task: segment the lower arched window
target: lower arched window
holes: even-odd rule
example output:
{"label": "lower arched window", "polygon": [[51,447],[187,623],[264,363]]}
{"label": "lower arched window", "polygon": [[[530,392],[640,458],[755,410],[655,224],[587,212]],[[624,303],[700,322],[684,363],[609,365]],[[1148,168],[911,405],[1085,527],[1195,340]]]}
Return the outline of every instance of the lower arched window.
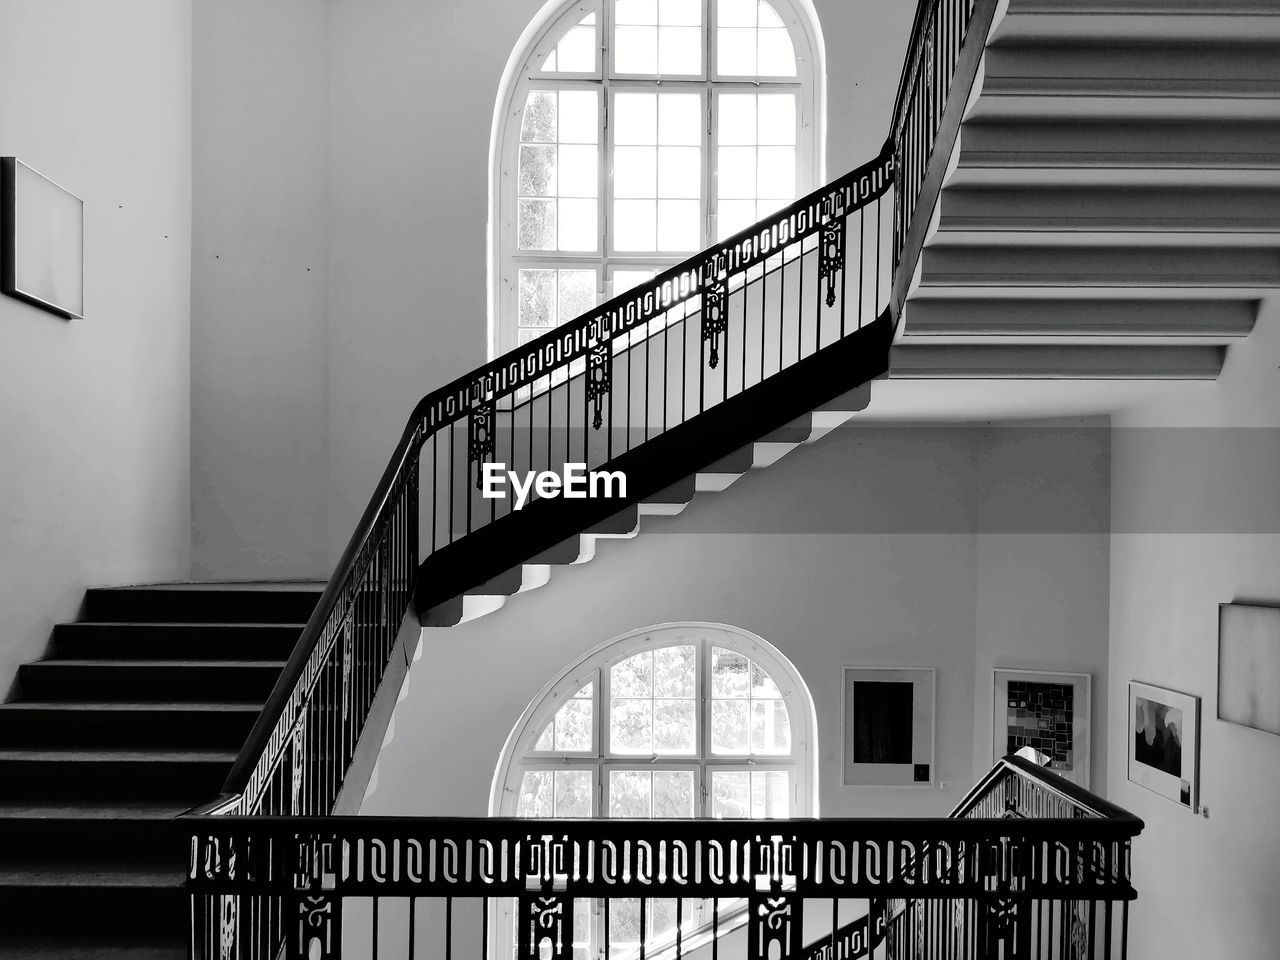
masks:
{"label": "lower arched window", "polygon": [[[775,647],[746,631],[720,624],[684,623],[645,628],[607,642],[569,667],[532,702],[510,736],[495,779],[492,813],[505,816],[575,818],[780,818],[816,816],[815,726],[811,696],[795,669]],[[612,957],[625,957],[638,950],[642,930],[649,950],[673,939],[678,918],[683,936],[694,937],[710,922],[709,903],[653,899],[645,902],[614,901],[607,912],[584,902],[575,903],[575,958],[595,957],[607,931]],[[722,921],[734,905],[720,902]],[[500,941],[510,929],[502,923]]]}

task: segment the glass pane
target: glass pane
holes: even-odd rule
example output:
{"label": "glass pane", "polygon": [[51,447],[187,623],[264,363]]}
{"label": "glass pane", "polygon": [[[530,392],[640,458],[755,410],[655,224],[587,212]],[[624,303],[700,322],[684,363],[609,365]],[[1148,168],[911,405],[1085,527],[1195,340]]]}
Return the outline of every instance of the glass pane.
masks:
{"label": "glass pane", "polygon": [[718,205],[717,224],[718,239],[723,240],[735,234],[744,229],[756,221],[756,203],[751,200],[724,200]]}
{"label": "glass pane", "polygon": [[757,165],[757,197],[762,198],[789,200],[795,196],[795,151],[793,147],[770,146],[758,148]]}
{"label": "glass pane", "polygon": [[[717,133],[718,143],[722,146],[739,145],[755,145],[757,141],[757,96],[753,94],[721,94],[718,98],[718,122]],[[775,99],[771,97],[763,99]]]}
{"label": "glass pane", "polygon": [[613,237],[615,249],[626,252],[641,251],[652,251],[656,249],[656,202],[652,200],[615,200],[614,211]]}
{"label": "glass pane", "polygon": [[520,269],[518,274],[519,300],[519,325],[523,327],[552,327],[555,322],[553,288],[555,281],[555,270]]}
{"label": "glass pane", "polygon": [[752,701],[751,739],[752,753],[780,755],[788,754],[791,750],[791,736],[788,712],[782,700],[773,700]]}
{"label": "glass pane", "polygon": [[717,12],[719,25],[723,27],[754,27],[757,23],[757,0],[719,0]]}
{"label": "glass pane", "polygon": [[591,73],[595,71],[596,33],[593,26],[578,26],[571,29],[558,43],[556,49],[557,64],[552,69],[564,72]]}
{"label": "glass pane", "polygon": [[[654,651],[654,690],[656,697],[691,698],[695,696],[696,686],[695,662],[696,658],[696,647],[688,645],[666,647]],[[614,275],[616,278],[625,271],[616,271]],[[640,276],[653,276],[652,272]]]}
{"label": "glass pane", "polygon": [[748,819],[750,812],[750,785],[748,772],[742,771],[721,772],[713,770],[711,788],[711,816],[715,818],[736,819]]}
{"label": "glass pane", "polygon": [[612,295],[616,297],[653,278],[657,272],[653,270],[614,270],[612,274],[613,282]]}
{"label": "glass pane", "polygon": [[769,674],[758,665],[752,662],[750,672],[750,694],[753,699],[780,698],[781,693]]}
{"label": "glass pane", "polygon": [[674,200],[660,199],[658,203],[657,249],[665,251],[694,251],[700,247],[700,226],[699,222],[700,206],[697,200]]}
{"label": "glass pane", "polygon": [[792,42],[787,29],[760,29],[758,33],[757,71],[759,76],[780,77],[796,76],[796,64]]}
{"label": "glass pane", "polygon": [[592,701],[575,699],[569,701],[557,711],[554,723],[555,727],[555,750],[569,752],[589,751],[592,747]]}
{"label": "glass pane", "polygon": [[749,695],[748,672],[748,660],[745,656],[723,648],[713,647],[712,654],[712,698],[745,698]]}
{"label": "glass pane", "polygon": [[650,697],[653,692],[653,653],[647,651],[620,661],[611,668],[611,695],[615,697]]}
{"label": "glass pane", "polygon": [[552,91],[531,91],[527,98],[523,119],[520,140],[527,142],[554,142],[556,138],[557,122],[556,94]]}
{"label": "glass pane", "polygon": [[652,788],[649,771],[626,771],[610,770],[609,775],[609,817],[614,818],[625,818],[648,819],[651,813],[651,792]]}
{"label": "glass pane", "polygon": [[714,754],[740,755],[748,753],[749,745],[749,702],[745,700],[713,700],[711,707],[711,749]]}
{"label": "glass pane", "polygon": [[652,775],[653,819],[673,818],[692,818],[694,814],[694,777],[692,771],[654,771]]}
{"label": "glass pane", "polygon": [[544,727],[535,744],[535,750],[540,751],[551,751],[554,747],[554,720]]}
{"label": "glass pane", "polygon": [[618,24],[633,24],[656,25],[658,21],[658,0],[616,0],[615,9],[615,19]]}
{"label": "glass pane", "polygon": [[549,145],[521,145],[519,152],[519,195],[524,196],[553,196],[556,191],[556,147]]}
{"label": "glass pane", "polygon": [[563,770],[555,772],[554,816],[559,817],[576,817],[587,818],[591,817],[592,772],[587,770]]}
{"label": "glass pane", "polygon": [[652,700],[611,698],[610,707],[610,748],[613,753],[628,755],[648,755],[653,752],[652,733]]}
{"label": "glass pane", "polygon": [[782,818],[789,818],[789,774],[783,771],[751,771],[751,819]]}
{"label": "glass pane", "polygon": [[559,94],[558,140],[562,143],[573,143],[594,144],[598,142],[600,125],[597,94],[595,90],[577,91],[561,90]]}
{"label": "glass pane", "polygon": [[640,899],[615,898],[609,902],[609,937],[611,954],[620,955],[634,953],[640,939]]}
{"label": "glass pane", "polygon": [[596,302],[596,275],[594,271],[582,270],[560,270],[559,275],[559,321],[563,323],[576,318],[592,310]]}
{"label": "glass pane", "polygon": [[657,98],[656,94],[640,93],[620,93],[615,96],[614,119],[613,117],[615,143],[619,145],[652,145],[656,143],[657,127]]}
{"label": "glass pane", "polygon": [[754,76],[756,72],[756,31],[752,29],[733,27],[718,27],[717,32],[717,68],[720,75],[727,76]]}
{"label": "glass pane", "polygon": [[614,68],[618,73],[655,75],[658,71],[658,28],[654,26],[632,26],[619,24],[615,30]]}
{"label": "glass pane", "polygon": [[702,70],[701,54],[702,56],[701,31],[700,27],[673,27],[663,26],[659,28],[657,72],[663,75],[700,75]]}
{"label": "glass pane", "polygon": [[759,0],[757,6],[758,26],[762,28],[783,28],[784,24],[782,20],[767,0]]}
{"label": "glass pane", "polygon": [[720,147],[718,153],[717,183],[718,195],[723,199],[754,199],[756,195],[757,176],[756,165],[756,147]]}
{"label": "glass pane", "polygon": [[565,145],[559,147],[559,196],[591,198],[596,197],[598,192],[598,179],[597,164],[598,148],[593,145]]}
{"label": "glass pane", "polygon": [[517,817],[551,817],[553,813],[553,796],[552,787],[553,779],[551,771],[527,771],[522,776],[520,792],[517,802]]}
{"label": "glass pane", "polygon": [[595,199],[562,199],[559,201],[558,246],[560,250],[589,252],[596,250],[599,227],[597,215],[597,205]]}
{"label": "glass pane", "polygon": [[685,700],[655,700],[653,710],[653,745],[655,753],[665,755],[693,755],[696,751],[695,701],[691,699]]}
{"label": "glass pane", "polygon": [[543,200],[521,199],[518,204],[518,238],[520,248],[528,250],[554,250],[556,245],[556,221],[555,200]]}
{"label": "glass pane", "polygon": [[796,141],[796,103],[794,94],[762,95],[758,97],[758,142],[763,145],[794,145]]}
{"label": "glass pane", "polygon": [[659,0],[659,22],[665,26],[697,26],[701,25],[702,7],[702,0]]}
{"label": "glass pane", "polygon": [[614,197],[625,198],[651,198],[656,196],[657,180],[657,149],[649,146],[620,146],[615,148],[614,163]]}
{"label": "glass pane", "polygon": [[658,169],[657,196],[667,198],[690,198],[696,200],[701,196],[701,180],[702,174],[699,149],[695,147],[676,147],[664,146],[658,149]]}
{"label": "glass pane", "polygon": [[683,146],[697,146],[701,144],[702,114],[702,100],[698,94],[664,94],[661,98],[661,107],[658,122],[658,142],[664,145]]}

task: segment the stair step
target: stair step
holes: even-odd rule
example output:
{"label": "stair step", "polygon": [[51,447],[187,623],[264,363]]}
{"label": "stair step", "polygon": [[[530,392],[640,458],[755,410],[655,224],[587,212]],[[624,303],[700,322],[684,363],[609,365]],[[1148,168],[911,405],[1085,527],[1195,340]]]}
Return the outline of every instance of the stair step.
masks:
{"label": "stair step", "polygon": [[1220,375],[1226,349],[1218,346],[1172,345],[1088,345],[1048,343],[1028,344],[924,344],[901,341],[892,350],[890,376],[894,379],[1004,379],[1027,380],[1050,379],[1135,379],[1212,380]]}
{"label": "stair step", "polygon": [[256,623],[293,624],[306,622],[322,592],[321,588],[265,585],[259,588],[243,585],[203,585],[175,584],[90,589],[86,594],[83,619],[92,621],[190,623]]}
{"label": "stair step", "polygon": [[262,703],[189,702],[185,703],[149,702],[26,701],[0,704],[0,747],[95,747],[134,746],[142,748],[182,747],[238,749],[244,742],[262,708]]}
{"label": "stair step", "polygon": [[1130,42],[1134,44],[1162,40],[1222,40],[1247,41],[1280,37],[1280,11],[1266,0],[1082,0],[1010,0],[1008,11],[992,32],[991,41],[996,45],[1012,40],[1098,40],[1111,43]]}
{"label": "stair step", "polygon": [[305,624],[249,623],[164,623],[85,622],[58,624],[54,629],[50,658],[85,659],[103,659],[109,657],[132,659],[190,657],[202,659],[267,660],[287,660],[301,633]]}
{"label": "stair step", "polygon": [[106,868],[87,863],[79,874],[73,874],[60,881],[54,875],[46,879],[37,871],[15,871],[7,878],[0,868],[0,915],[5,919],[0,935],[0,957],[99,958],[171,957],[173,945],[182,945],[189,931],[190,898],[181,884],[182,869],[163,872]]}
{"label": "stair step", "polygon": [[20,702],[34,700],[74,701],[78,700],[225,701],[231,700],[240,702],[265,701],[284,666],[283,661],[182,660],[47,660],[24,664],[19,669]]}
{"label": "stair step", "polygon": [[1242,299],[1202,300],[1163,300],[1015,299],[939,298],[922,296],[909,299],[904,316],[904,340],[932,336],[1130,336],[1222,338],[1246,336],[1254,327],[1259,301]]}
{"label": "stair step", "polygon": [[212,797],[221,785],[237,753],[231,750],[126,750],[20,749],[0,749],[0,798],[35,800],[144,799],[153,801],[182,800],[193,804]]}

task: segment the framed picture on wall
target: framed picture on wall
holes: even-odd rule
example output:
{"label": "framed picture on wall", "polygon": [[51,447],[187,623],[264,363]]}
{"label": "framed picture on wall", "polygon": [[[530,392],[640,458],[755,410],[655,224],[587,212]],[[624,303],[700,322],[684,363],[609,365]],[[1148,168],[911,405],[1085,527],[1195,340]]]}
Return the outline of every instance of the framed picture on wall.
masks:
{"label": "framed picture on wall", "polygon": [[1217,719],[1280,736],[1280,607],[1254,604],[1228,603],[1219,606],[1219,637]]}
{"label": "framed picture on wall", "polygon": [[1199,751],[1200,697],[1132,680],[1129,685],[1130,734],[1128,738],[1128,779],[1195,812],[1199,809]]}
{"label": "framed picture on wall", "polygon": [[994,673],[993,722],[993,762],[1029,745],[1049,758],[1047,766],[1051,771],[1087,789],[1089,785],[1091,726],[1091,675],[1086,673],[1048,672],[1012,669],[996,669]]}
{"label": "framed picture on wall", "polygon": [[934,668],[845,667],[843,673],[843,784],[849,786],[931,786],[934,781],[934,751],[935,673]]}
{"label": "framed picture on wall", "polygon": [[0,161],[0,292],[67,319],[83,318],[84,313],[83,251],[84,223],[83,201],[14,157],[2,157]]}

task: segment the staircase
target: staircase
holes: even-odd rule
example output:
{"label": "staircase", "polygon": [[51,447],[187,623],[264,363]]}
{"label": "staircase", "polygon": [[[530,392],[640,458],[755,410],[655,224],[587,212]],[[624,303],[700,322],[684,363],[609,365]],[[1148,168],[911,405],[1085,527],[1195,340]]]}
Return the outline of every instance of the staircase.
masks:
{"label": "staircase", "polygon": [[21,666],[14,696],[0,707],[0,957],[99,958],[177,958],[186,956],[186,846],[173,819],[217,793],[319,597],[320,586],[258,584],[138,587],[88,590],[81,621],[56,626],[47,658]]}
{"label": "staircase", "polygon": [[903,314],[903,335],[895,350],[892,376],[907,378],[1043,378],[1214,379],[1222,368],[1227,345],[1252,331],[1261,299],[1280,285],[1280,4],[1250,0],[1009,0],[996,18],[949,164],[949,170]]}

